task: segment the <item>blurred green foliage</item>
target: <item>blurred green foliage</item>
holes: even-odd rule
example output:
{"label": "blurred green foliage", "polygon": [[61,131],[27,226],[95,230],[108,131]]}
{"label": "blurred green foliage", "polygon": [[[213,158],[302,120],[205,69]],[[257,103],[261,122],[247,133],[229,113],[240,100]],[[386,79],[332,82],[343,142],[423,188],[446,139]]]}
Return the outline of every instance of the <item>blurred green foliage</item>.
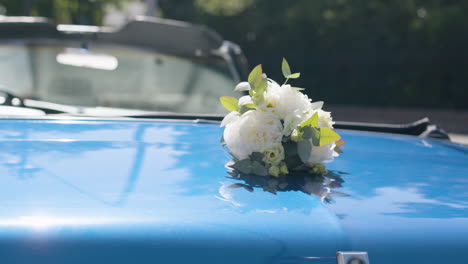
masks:
{"label": "blurred green foliage", "polygon": [[48,17],[52,19],[57,23],[80,24],[100,24],[104,15],[104,9],[106,4],[112,4],[118,6],[131,0],[0,0],[0,5],[6,8],[7,15],[12,16],[22,16],[27,15]]}
{"label": "blurred green foliage", "polygon": [[[305,87],[311,98],[337,104],[454,108],[468,108],[468,36],[468,1],[458,0],[259,0],[252,1],[197,0],[159,0],[165,17],[209,25],[228,39],[240,44],[253,66],[262,62],[265,71],[274,79],[281,80],[281,70],[278,66],[283,55],[296,70],[302,73],[301,79],[291,81],[294,86]],[[236,2],[235,11],[222,10],[217,6],[225,2]]]}
{"label": "blurred green foliage", "polygon": [[[325,100],[329,103],[340,104],[453,108],[468,108],[468,36],[468,1],[463,0],[178,0],[158,0],[162,17],[205,24],[219,32],[223,37],[240,44],[252,65],[263,63],[265,72],[274,79],[281,80],[281,57],[286,57],[294,69],[302,73],[301,79],[291,81],[293,85],[307,88],[306,92],[315,100]],[[100,24],[103,14],[104,3],[121,4],[123,0],[29,0],[33,8],[32,14],[50,17],[61,23]],[[24,2],[16,0],[0,0],[8,10],[8,15],[24,14]]]}

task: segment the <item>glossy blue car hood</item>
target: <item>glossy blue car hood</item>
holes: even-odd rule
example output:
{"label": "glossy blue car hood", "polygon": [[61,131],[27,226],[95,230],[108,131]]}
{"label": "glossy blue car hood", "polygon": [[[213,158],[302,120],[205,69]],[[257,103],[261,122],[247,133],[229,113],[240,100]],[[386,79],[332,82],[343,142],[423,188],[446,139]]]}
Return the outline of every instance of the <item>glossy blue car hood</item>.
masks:
{"label": "glossy blue car hood", "polygon": [[332,170],[344,172],[342,187],[337,189],[342,195],[328,205],[317,196],[298,191],[279,192],[275,195],[261,189],[231,188],[238,180],[229,178],[224,165],[231,157],[218,143],[223,129],[216,124],[201,124],[184,122],[20,119],[0,119],[0,254],[6,263],[100,263],[179,263],[186,262],[225,263],[334,263],[336,251],[368,251],[371,263],[427,263],[468,262],[463,250],[468,248],[468,148],[446,142],[402,136],[346,131],[340,132],[347,141],[343,154],[327,167]]}

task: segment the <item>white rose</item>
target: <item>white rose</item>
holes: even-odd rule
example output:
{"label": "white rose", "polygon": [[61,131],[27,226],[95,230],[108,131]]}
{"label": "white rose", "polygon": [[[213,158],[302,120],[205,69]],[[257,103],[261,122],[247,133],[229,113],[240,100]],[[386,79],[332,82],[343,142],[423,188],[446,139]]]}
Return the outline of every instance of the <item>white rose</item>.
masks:
{"label": "white rose", "polygon": [[253,152],[258,152],[263,153],[267,146],[277,143],[281,143],[283,127],[279,119],[272,113],[261,111],[248,111],[241,116],[237,120],[226,125],[224,132],[224,140],[232,155],[240,160],[245,159]]}
{"label": "white rose", "polygon": [[278,115],[281,119],[285,119],[287,115],[297,110],[299,111],[306,112],[313,110],[312,104],[310,99],[304,94],[299,91],[293,90],[290,85],[284,85],[280,86],[275,82],[269,82],[268,87],[265,93],[265,100],[267,108],[272,108],[272,111]]}
{"label": "white rose", "polygon": [[[229,124],[230,123],[237,121],[240,117],[240,113],[237,111],[232,111],[224,117],[221,123],[221,127],[223,127]],[[239,98],[238,103],[239,107],[243,105],[250,104],[252,104],[253,103],[252,98],[248,95],[246,95]]]}
{"label": "white rose", "polygon": [[263,153],[264,155],[264,162],[268,164],[274,165],[278,165],[279,164],[283,161],[285,157],[284,153],[284,149],[281,143],[275,143],[277,144],[273,144],[266,147]]}
{"label": "white rose", "polygon": [[312,148],[310,157],[306,164],[311,167],[316,164],[332,162],[335,159],[333,158],[339,155],[334,150],[334,149],[336,145],[334,142],[321,146],[313,146]]}
{"label": "white rose", "polygon": [[240,113],[236,111],[231,111],[233,112],[228,113],[223,119],[220,126],[223,127],[233,122],[237,121],[240,117]]}

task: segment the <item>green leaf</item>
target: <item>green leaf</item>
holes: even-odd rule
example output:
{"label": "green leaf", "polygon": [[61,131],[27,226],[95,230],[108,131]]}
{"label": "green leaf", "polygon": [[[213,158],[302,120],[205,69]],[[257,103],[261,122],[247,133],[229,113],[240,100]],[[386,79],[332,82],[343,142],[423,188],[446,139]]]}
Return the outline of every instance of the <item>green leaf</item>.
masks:
{"label": "green leaf", "polygon": [[320,137],[321,139],[320,135],[321,137],[320,130],[317,128],[311,128],[312,132],[312,138],[311,136],[312,142],[312,144],[315,146],[319,146],[320,142]]}
{"label": "green leaf", "polygon": [[259,85],[255,87],[255,92],[258,93],[262,94],[263,96],[263,92],[268,88],[268,81],[266,79],[262,79],[262,80],[259,84]]}
{"label": "green leaf", "polygon": [[234,184],[232,184],[227,187],[228,188],[234,189],[235,188],[243,188],[244,184],[236,183]]}
{"label": "green leaf", "polygon": [[252,105],[254,104],[250,104],[246,105],[242,105],[239,110],[239,112],[241,115],[250,110],[255,110],[255,107],[248,107],[248,105]]}
{"label": "green leaf", "polygon": [[247,159],[246,159],[235,162],[232,166],[232,168],[239,170],[241,173],[248,174],[252,172],[252,164],[251,160]]}
{"label": "green leaf", "polygon": [[299,141],[297,145],[299,146],[297,148],[298,154],[301,160],[305,163],[309,160],[311,152],[312,146],[311,142],[310,141],[306,139],[306,140]]}
{"label": "green leaf", "polygon": [[290,156],[285,158],[284,162],[286,163],[287,167],[294,170],[294,169],[303,164],[302,160],[301,159],[298,155],[293,155],[295,156]]}
{"label": "green leaf", "polygon": [[322,146],[336,141],[340,139],[341,138],[339,134],[336,133],[336,132],[329,128],[323,127],[325,128],[320,128],[320,142],[319,146]]}
{"label": "green leaf", "polygon": [[275,179],[269,179],[267,183],[269,187],[273,188],[277,187],[278,183],[279,182]]}
{"label": "green leaf", "polygon": [[285,78],[289,78],[288,76],[292,75],[291,74],[290,66],[289,65],[286,59],[284,58],[283,57],[282,64],[282,71],[283,75]]}
{"label": "green leaf", "polygon": [[341,147],[335,146],[334,151],[340,154],[345,153],[339,148]]}
{"label": "green leaf", "polygon": [[247,184],[235,183],[237,184],[232,184],[227,187],[230,188],[243,188],[250,192],[253,192],[254,190],[251,186],[245,185]]}
{"label": "green leaf", "polygon": [[320,131],[318,128],[310,127],[312,126],[307,126],[303,128],[302,127],[303,133],[303,138],[306,139],[312,139],[312,144],[315,146],[319,146],[320,135]]}
{"label": "green leaf", "polygon": [[263,92],[264,92],[266,88],[259,87],[258,89],[255,89],[251,96],[252,96],[252,100],[256,105],[260,105],[265,99],[264,95],[263,97]]}
{"label": "green leaf", "polygon": [[318,112],[316,112],[308,119],[301,124],[300,127],[312,126],[313,127],[318,127],[319,121]]}
{"label": "green leaf", "polygon": [[287,76],[287,78],[292,79],[296,79],[300,77],[300,73],[293,73],[295,74],[291,74]]}
{"label": "green leaf", "polygon": [[220,101],[223,105],[228,111],[237,111],[238,109],[238,101],[236,98],[227,96],[222,96],[224,97],[220,97]]}
{"label": "green leaf", "polygon": [[265,166],[263,166],[260,162],[256,161],[253,161],[252,164],[252,172],[257,175],[262,176],[266,176],[268,175],[268,171]]}
{"label": "green leaf", "polygon": [[300,91],[305,90],[305,88],[295,87],[291,87],[292,90]]}
{"label": "green leaf", "polygon": [[284,151],[285,155],[285,157],[288,157],[297,155],[297,143],[295,142],[290,141],[288,142],[283,144]]}
{"label": "green leaf", "polygon": [[336,146],[339,147],[343,146],[346,142],[345,140],[340,140],[336,142]]}
{"label": "green leaf", "polygon": [[256,161],[262,161],[264,157],[264,154],[259,152],[252,152],[251,156],[250,154],[250,159]]}
{"label": "green leaf", "polygon": [[262,70],[262,66],[263,65],[259,64],[252,70],[248,77],[248,82],[254,89],[260,86],[262,82],[263,78],[262,74],[263,74]]}
{"label": "green leaf", "polygon": [[264,78],[262,71],[262,67],[261,65],[257,65],[252,71],[249,75],[248,80],[249,84],[253,87],[250,91],[249,89],[249,94],[252,98],[252,99],[255,104],[259,104],[264,100],[264,96],[263,95],[266,90],[268,86],[268,82],[266,78]]}
{"label": "green leaf", "polygon": [[334,147],[334,151],[340,154],[344,153],[343,152],[341,149],[341,145],[342,147],[345,143],[345,140],[339,140],[335,142],[336,144],[335,149]]}
{"label": "green leaf", "polygon": [[302,128],[301,129],[303,133],[302,136],[304,139],[308,139],[312,138],[313,130],[312,132],[312,127],[310,126],[306,126]]}

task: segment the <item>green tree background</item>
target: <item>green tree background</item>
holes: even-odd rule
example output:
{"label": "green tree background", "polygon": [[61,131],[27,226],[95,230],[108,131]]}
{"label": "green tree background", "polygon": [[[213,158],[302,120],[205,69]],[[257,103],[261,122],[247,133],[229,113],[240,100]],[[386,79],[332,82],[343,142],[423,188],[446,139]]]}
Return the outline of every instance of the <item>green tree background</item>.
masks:
{"label": "green tree background", "polygon": [[[233,0],[159,0],[160,9],[159,14],[163,17],[205,24],[219,32],[225,38],[240,44],[252,65],[261,63],[273,79],[281,79],[280,65],[282,56],[287,58],[294,71],[301,71],[303,77],[293,82],[295,86],[305,87],[311,98],[337,104],[420,107],[462,109],[468,109],[468,36],[468,1],[463,0]],[[122,4],[125,0],[30,0],[31,14],[49,17],[60,23],[101,24],[104,3]],[[8,15],[23,15],[25,10],[24,2],[16,0],[0,0],[0,4],[7,8]]]}

